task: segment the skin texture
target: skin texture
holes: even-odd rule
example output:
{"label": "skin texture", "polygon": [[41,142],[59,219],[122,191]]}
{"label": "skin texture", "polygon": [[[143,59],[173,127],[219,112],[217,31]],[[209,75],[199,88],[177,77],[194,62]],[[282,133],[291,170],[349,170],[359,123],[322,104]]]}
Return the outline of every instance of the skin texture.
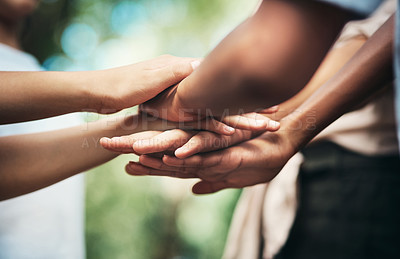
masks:
{"label": "skin texture", "polygon": [[[275,117],[287,116],[281,120],[281,130],[274,132],[268,132],[249,140],[219,151],[208,152],[181,159],[166,154],[160,159],[146,155],[140,156],[140,163],[131,163],[125,168],[130,175],[158,175],[184,178],[195,177],[203,179],[193,187],[193,192],[200,194],[212,193],[227,188],[239,188],[267,182],[274,178],[289,159],[323,129],[343,114],[351,110],[380,90],[393,78],[391,66],[392,62],[394,20],[392,16],[363,46],[363,39],[356,39],[340,49],[332,50],[314,77],[299,95],[282,104],[286,111]],[[329,72],[329,67],[337,71],[337,73]],[[289,113],[297,107],[295,112]],[[313,122],[308,121],[311,116]],[[199,153],[203,150],[194,150]]]}
{"label": "skin texture", "polygon": [[243,128],[243,130],[236,129],[234,133],[230,135],[222,135],[208,131],[187,131],[180,129],[175,129],[163,132],[161,131],[155,131],[149,132],[149,138],[139,138],[137,134],[130,135],[108,139],[104,139],[101,143],[104,148],[114,152],[126,153],[147,154],[164,153],[169,151],[179,158],[186,158],[197,153],[218,150],[250,139],[261,134],[266,131],[275,131],[279,129],[280,124],[270,119],[266,116],[274,114],[280,109],[276,106],[265,110],[261,113],[251,113],[240,116],[230,116],[225,118],[229,123],[234,124],[236,128]]}
{"label": "skin texture", "polygon": [[175,84],[193,72],[192,62],[197,60],[189,58],[183,58],[164,55],[155,59],[127,66],[107,70],[78,72],[0,72],[0,123],[10,123],[38,119],[78,111],[88,111],[109,114],[142,103],[152,98],[165,89]]}
{"label": "skin texture", "polygon": [[32,134],[10,136],[0,138],[0,200],[8,199],[34,191],[43,188],[81,172],[102,164],[116,157],[118,155],[103,149],[99,144],[99,139],[104,136],[110,137],[138,132],[137,136],[143,138],[151,137],[148,132],[138,133],[145,130],[168,130],[177,126],[160,120],[150,120],[137,115],[132,116],[119,118],[111,117],[96,122],[84,124],[80,126],[54,131]]}
{"label": "skin texture", "polygon": [[[173,57],[165,55],[155,59],[128,66],[100,71],[70,72],[0,72],[0,124],[17,122],[44,118],[77,111],[87,111],[103,113],[110,113],[142,103],[152,98],[167,88],[179,82],[192,72],[194,68],[198,66],[199,61],[194,59]],[[13,48],[20,49],[19,38],[19,28],[24,19],[35,10],[39,2],[38,0],[0,0],[0,42]]]}
{"label": "skin texture", "polygon": [[190,76],[173,88],[167,90],[142,106],[143,110],[169,120],[176,121],[194,120],[201,116],[224,117],[230,115],[256,111],[270,107],[290,98],[302,88],[311,77],[326,54],[349,15],[334,7],[315,1],[281,1],[269,0],[263,1],[256,13],[239,26],[220,43],[204,60],[198,69]]}

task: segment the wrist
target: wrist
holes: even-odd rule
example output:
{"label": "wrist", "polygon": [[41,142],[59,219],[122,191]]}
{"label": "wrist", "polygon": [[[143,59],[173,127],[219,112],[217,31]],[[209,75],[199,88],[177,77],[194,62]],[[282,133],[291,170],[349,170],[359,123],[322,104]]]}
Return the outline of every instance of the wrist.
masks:
{"label": "wrist", "polygon": [[60,104],[58,105],[64,104],[65,108],[66,107],[64,112],[71,112],[92,111],[98,108],[95,104],[93,100],[93,96],[89,82],[88,77],[88,72],[45,72],[49,74],[48,78],[49,82],[54,82],[52,86],[54,89],[53,93],[56,95],[52,98]]}
{"label": "wrist", "polygon": [[171,109],[175,118],[178,118],[175,121],[183,122],[190,121],[200,120],[204,118],[204,114],[202,114],[200,110],[197,110],[193,108],[190,108],[194,106],[192,106],[187,104],[183,98],[178,90],[178,86],[175,90],[174,98],[172,100]]}
{"label": "wrist", "polygon": [[85,111],[107,114],[114,113],[118,111],[118,105],[115,104],[119,103],[115,100],[116,93],[110,89],[110,85],[117,83],[109,79],[106,71],[86,71],[84,72],[76,72],[79,73],[77,76],[79,90],[82,96],[86,97],[83,101],[82,105],[82,110]]}
{"label": "wrist", "polygon": [[280,130],[277,131],[282,133],[283,137],[289,142],[295,152],[301,149],[306,145],[319,133],[318,129],[318,125],[316,116],[316,112],[313,110],[307,111],[295,110],[280,121],[281,125]]}

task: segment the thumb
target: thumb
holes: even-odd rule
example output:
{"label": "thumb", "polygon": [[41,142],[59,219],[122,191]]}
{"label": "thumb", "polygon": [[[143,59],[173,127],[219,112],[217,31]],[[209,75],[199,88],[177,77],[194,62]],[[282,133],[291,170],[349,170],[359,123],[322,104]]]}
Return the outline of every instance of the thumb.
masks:
{"label": "thumb", "polygon": [[188,76],[201,64],[201,60],[199,59],[187,59],[180,61],[164,67],[160,70],[162,70],[159,78],[161,82],[160,83],[167,87],[178,83]]}
{"label": "thumb", "polygon": [[228,183],[224,181],[215,182],[201,181],[197,183],[192,187],[192,192],[195,194],[209,194],[217,192],[224,189],[229,188]]}

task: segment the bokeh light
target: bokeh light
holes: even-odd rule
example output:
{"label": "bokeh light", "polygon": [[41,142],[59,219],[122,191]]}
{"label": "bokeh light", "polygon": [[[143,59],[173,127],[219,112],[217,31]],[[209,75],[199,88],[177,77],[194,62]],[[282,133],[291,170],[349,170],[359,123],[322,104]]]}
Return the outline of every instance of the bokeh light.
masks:
{"label": "bokeh light", "polygon": [[125,1],[121,1],[114,6],[111,15],[110,20],[110,24],[112,31],[120,35],[130,36],[135,35],[140,35],[144,33],[148,24],[148,15],[146,10],[144,6],[139,2]]}
{"label": "bokeh light", "polygon": [[73,59],[78,60],[84,60],[88,58],[95,49],[98,43],[98,35],[94,29],[90,25],[81,23],[73,23],[68,26],[64,31],[61,38],[61,45],[64,52],[67,56]]}

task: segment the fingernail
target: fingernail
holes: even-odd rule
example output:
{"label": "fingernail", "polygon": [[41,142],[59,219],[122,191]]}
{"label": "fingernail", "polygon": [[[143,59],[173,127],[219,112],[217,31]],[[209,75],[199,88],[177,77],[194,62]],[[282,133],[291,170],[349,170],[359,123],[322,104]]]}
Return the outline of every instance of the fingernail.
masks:
{"label": "fingernail", "polygon": [[260,126],[266,126],[267,124],[268,123],[264,120],[256,120],[255,124],[256,122],[256,126],[262,127]]}
{"label": "fingernail", "polygon": [[176,149],[175,153],[181,153],[187,151],[188,148],[184,146],[182,147],[181,147],[177,149]]}
{"label": "fingernail", "polygon": [[229,126],[225,125],[224,127],[224,131],[228,133],[232,133],[235,132],[235,129]]}
{"label": "fingernail", "polygon": [[196,60],[192,62],[191,61],[191,65],[194,71],[197,67],[199,67],[201,63],[201,61],[197,60]]}
{"label": "fingernail", "polygon": [[102,137],[100,140],[100,142],[106,142],[110,141],[110,138],[106,137]]}
{"label": "fingernail", "polygon": [[280,123],[276,121],[270,121],[269,124],[270,127],[277,128],[280,126]]}
{"label": "fingernail", "polygon": [[189,149],[188,147],[184,146],[180,148],[179,148],[174,152],[176,156],[182,155],[182,154],[186,153]]}

